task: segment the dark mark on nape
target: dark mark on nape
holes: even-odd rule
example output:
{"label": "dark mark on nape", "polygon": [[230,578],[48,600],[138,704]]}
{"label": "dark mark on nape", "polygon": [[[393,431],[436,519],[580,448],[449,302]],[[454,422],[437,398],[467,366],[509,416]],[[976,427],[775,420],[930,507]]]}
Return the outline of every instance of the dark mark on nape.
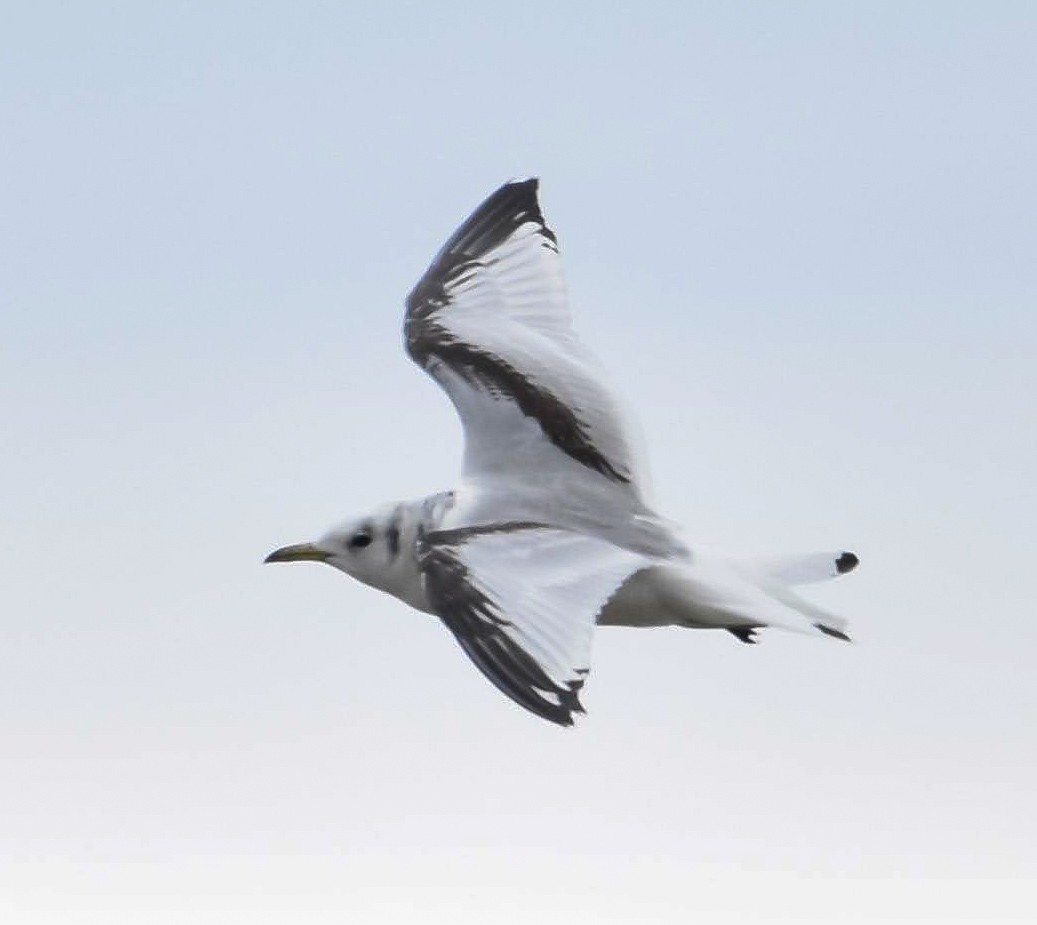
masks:
{"label": "dark mark on nape", "polygon": [[403,505],[398,505],[395,509],[386,531],[386,540],[391,558],[395,559],[398,555],[400,550],[400,541],[401,525],[403,514]]}

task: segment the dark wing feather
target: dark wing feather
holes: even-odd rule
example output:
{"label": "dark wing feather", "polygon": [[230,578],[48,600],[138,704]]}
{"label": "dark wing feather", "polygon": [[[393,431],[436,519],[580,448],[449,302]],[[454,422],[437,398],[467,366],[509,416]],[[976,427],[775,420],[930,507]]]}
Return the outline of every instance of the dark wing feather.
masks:
{"label": "dark wing feather", "polygon": [[635,479],[632,443],[622,424],[620,411],[602,380],[595,363],[572,331],[556,237],[546,224],[537,198],[538,180],[530,179],[507,183],[485,200],[448,240],[408,298],[404,332],[407,353],[445,389],[457,408],[466,429],[466,464],[481,469],[535,471],[544,467],[544,451],[529,448],[532,441],[514,438],[503,452],[501,434],[515,433],[514,409],[538,427],[543,438],[566,458],[618,485],[629,486]]}
{"label": "dark wing feather", "polygon": [[589,668],[590,643],[597,614],[626,577],[646,563],[641,556],[596,539],[534,523],[512,523],[428,533],[419,537],[418,558],[430,604],[483,674],[504,693],[532,713],[560,725],[572,725],[574,712],[583,712],[578,696]]}
{"label": "dark wing feather", "polygon": [[537,198],[539,182],[535,177],[506,183],[488,197],[458,228],[440,250],[407,299],[407,339],[410,347],[412,336],[420,350],[420,333],[417,329],[421,322],[449,302],[449,282],[476,268],[479,259],[502,244],[527,223],[535,224],[541,245],[558,253],[557,238],[552,230],[547,226]]}

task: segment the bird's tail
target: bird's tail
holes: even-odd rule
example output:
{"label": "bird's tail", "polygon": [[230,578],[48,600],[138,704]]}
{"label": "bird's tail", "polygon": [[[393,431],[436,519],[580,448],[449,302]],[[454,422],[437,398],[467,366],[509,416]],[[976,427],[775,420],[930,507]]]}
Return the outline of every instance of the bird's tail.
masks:
{"label": "bird's tail", "polygon": [[803,554],[764,559],[742,564],[744,568],[756,574],[759,578],[786,586],[794,586],[819,582],[835,578],[854,570],[860,561],[857,555],[848,551]]}
{"label": "bird's tail", "polygon": [[802,597],[793,590],[795,586],[823,581],[838,577],[856,568],[859,563],[858,555],[847,551],[806,554],[761,560],[742,564],[744,569],[767,593],[775,606],[767,607],[766,624],[794,631],[825,635],[850,642],[846,619],[821,608]]}
{"label": "bird's tail", "polygon": [[798,629],[811,631],[845,641],[851,641],[847,631],[848,620],[821,608],[804,599],[787,588],[783,589],[772,589],[771,593],[787,610],[794,611],[800,619],[804,618],[809,625],[809,630],[800,623]]}

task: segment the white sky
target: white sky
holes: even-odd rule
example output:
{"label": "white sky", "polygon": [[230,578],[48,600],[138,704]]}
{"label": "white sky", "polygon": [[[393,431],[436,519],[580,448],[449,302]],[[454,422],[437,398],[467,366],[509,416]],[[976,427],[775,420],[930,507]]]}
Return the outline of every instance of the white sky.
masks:
{"label": "white sky", "polygon": [[[4,524],[0,592],[0,910],[13,922],[490,922],[1023,921],[1035,913],[1037,786],[1034,574],[1037,497],[1035,265],[1037,9],[1032,3],[245,4],[5,4],[0,42],[0,498]],[[540,174],[545,212],[560,236],[578,328],[603,359],[646,432],[660,511],[686,525],[691,541],[751,554],[851,547],[863,557],[860,572],[813,595],[852,620],[856,646],[771,634],[755,649],[704,632],[607,630],[599,633],[584,722],[567,732],[524,713],[489,687],[438,623],[322,567],[261,567],[264,554],[380,502],[450,487],[458,469],[461,435],[448,402],[399,349],[402,299],[454,224],[505,178]]]}

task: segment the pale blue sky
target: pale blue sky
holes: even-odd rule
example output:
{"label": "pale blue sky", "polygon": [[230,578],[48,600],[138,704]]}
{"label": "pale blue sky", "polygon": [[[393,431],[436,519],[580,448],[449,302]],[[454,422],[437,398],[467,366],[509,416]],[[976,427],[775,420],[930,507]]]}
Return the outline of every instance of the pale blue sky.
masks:
{"label": "pale blue sky", "polygon": [[[0,634],[0,900],[24,922],[153,921],[566,921],[875,921],[1008,919],[1032,901],[1020,880],[1037,874],[1033,565],[1037,496],[1035,264],[1037,7],[1028,3],[258,4],[4,4],[0,38],[0,488],[4,523]],[[261,567],[263,554],[379,502],[450,487],[459,468],[460,432],[447,401],[399,349],[402,299],[453,225],[505,178],[541,175],[544,208],[561,241],[577,323],[643,425],[661,511],[686,525],[690,541],[750,553],[853,547],[863,557],[860,572],[813,595],[852,620],[856,646],[770,634],[755,650],[709,632],[605,630],[599,634],[584,723],[566,732],[525,715],[482,680],[441,625],[328,569]]]}

